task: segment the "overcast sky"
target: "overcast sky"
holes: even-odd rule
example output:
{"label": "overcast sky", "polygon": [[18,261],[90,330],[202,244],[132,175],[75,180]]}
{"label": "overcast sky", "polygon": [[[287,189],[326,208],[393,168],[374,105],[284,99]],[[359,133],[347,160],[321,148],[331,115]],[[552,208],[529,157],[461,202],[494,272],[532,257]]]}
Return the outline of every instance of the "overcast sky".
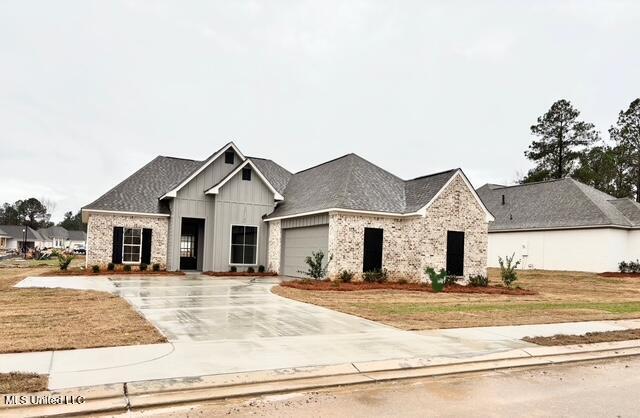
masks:
{"label": "overcast sky", "polygon": [[604,133],[615,120],[618,112],[640,95],[640,1],[427,2],[423,1],[172,1],[0,1],[0,203],[33,196],[55,200],[54,220],[60,220],[66,210],[79,210],[157,155],[203,159],[231,139],[246,155],[270,158],[294,172],[352,151],[405,179],[455,167],[462,167],[476,187],[488,182],[511,183],[531,166],[522,155],[531,140],[529,127],[556,99],[567,98]]}

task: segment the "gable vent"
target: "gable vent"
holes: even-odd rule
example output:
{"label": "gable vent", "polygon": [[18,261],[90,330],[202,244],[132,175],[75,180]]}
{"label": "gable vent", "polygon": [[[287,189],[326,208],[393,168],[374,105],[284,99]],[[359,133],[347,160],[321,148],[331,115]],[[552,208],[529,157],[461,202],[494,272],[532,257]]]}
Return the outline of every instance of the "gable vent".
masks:
{"label": "gable vent", "polygon": [[506,195],[502,194],[501,199],[501,204],[504,205],[505,205],[505,196]]}

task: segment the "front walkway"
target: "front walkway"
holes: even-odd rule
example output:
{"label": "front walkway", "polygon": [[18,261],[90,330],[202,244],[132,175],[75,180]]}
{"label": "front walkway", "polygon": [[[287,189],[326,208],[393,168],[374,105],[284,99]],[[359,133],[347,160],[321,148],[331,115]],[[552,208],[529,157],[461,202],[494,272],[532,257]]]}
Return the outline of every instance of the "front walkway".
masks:
{"label": "front walkway", "polygon": [[50,375],[49,385],[51,389],[146,380],[361,362],[393,359],[442,357],[457,358],[496,353],[533,346],[520,340],[523,336],[542,336],[563,333],[579,334],[584,332],[640,328],[640,320],[441,330],[428,331],[417,333],[400,330],[353,316],[279,297],[269,291],[278,280],[226,278],[222,279],[205,276],[168,277],[138,276],[110,280],[105,277],[81,278],[28,278],[17,285],[21,287],[79,287],[113,292],[125,298],[166,335],[170,343],[162,344],[0,355],[0,372],[29,371]]}

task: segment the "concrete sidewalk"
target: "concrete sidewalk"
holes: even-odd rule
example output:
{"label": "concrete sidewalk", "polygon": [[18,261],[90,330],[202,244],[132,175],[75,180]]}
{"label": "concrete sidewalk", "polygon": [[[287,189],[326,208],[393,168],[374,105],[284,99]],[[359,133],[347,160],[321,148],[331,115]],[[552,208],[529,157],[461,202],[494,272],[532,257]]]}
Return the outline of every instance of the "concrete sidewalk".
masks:
{"label": "concrete sidewalk", "polygon": [[[176,343],[45,352],[6,354],[0,355],[0,372],[20,371],[48,374],[50,378],[49,389],[55,389],[160,379],[192,377],[276,369],[288,369],[304,367],[380,361],[405,362],[417,358],[425,359],[434,358],[453,360],[482,356],[497,355],[519,349],[528,350],[537,346],[519,340],[525,336],[546,336],[558,334],[582,334],[588,332],[640,328],[640,320],[626,320],[477,328],[438,330],[415,333],[407,332],[404,340],[381,351],[374,346],[382,339],[389,339],[391,346],[395,332],[389,335],[368,335],[372,340],[371,351],[350,352],[352,345],[345,335],[335,339],[325,336],[316,338],[284,337],[262,339],[258,342],[236,341],[221,341],[197,343]],[[408,342],[422,345],[421,354],[402,346]],[[366,338],[357,334],[358,344],[367,347]]]}

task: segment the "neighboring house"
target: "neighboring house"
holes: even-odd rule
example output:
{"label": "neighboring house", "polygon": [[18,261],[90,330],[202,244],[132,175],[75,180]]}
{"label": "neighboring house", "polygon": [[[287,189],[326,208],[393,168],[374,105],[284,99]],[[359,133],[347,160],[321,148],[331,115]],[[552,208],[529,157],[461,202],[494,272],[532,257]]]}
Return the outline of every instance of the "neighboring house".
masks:
{"label": "neighboring house", "polygon": [[86,244],[86,234],[84,231],[68,230],[66,228],[59,226],[54,226],[47,228],[42,228],[37,231],[43,239],[35,245],[40,248],[69,249],[73,249],[77,247],[84,247]]}
{"label": "neighboring house", "polygon": [[488,184],[476,190],[486,206],[496,218],[489,226],[489,266],[498,267],[498,257],[515,254],[517,260],[522,260],[521,268],[602,272],[607,271],[617,271],[619,261],[640,259],[640,205],[629,198],[616,198],[570,178],[511,186]]}
{"label": "neighboring house", "polygon": [[7,249],[9,239],[13,238],[10,235],[0,228],[0,250],[4,250]]}
{"label": "neighboring house", "polygon": [[263,265],[269,270],[287,275],[301,276],[299,271],[307,269],[303,258],[320,249],[330,256],[329,275],[335,277],[343,268],[357,273],[384,268],[392,279],[418,280],[424,278],[424,267],[447,268],[451,273],[462,276],[485,274],[488,222],[493,219],[461,170],[455,169],[405,181],[352,153],[294,174],[270,160],[244,156],[234,143],[229,143],[205,160],[197,161],[159,156],[82,210],[83,221],[88,223],[87,240],[87,265],[114,263],[157,263],[171,270],[227,271],[233,266],[242,269]]}
{"label": "neighboring house", "polygon": [[26,229],[26,248],[35,248],[43,239],[41,235],[35,230],[31,228],[18,225],[0,225],[0,229],[8,236],[5,241],[5,249],[10,250],[21,250],[23,246],[23,241],[25,241],[25,227]]}

